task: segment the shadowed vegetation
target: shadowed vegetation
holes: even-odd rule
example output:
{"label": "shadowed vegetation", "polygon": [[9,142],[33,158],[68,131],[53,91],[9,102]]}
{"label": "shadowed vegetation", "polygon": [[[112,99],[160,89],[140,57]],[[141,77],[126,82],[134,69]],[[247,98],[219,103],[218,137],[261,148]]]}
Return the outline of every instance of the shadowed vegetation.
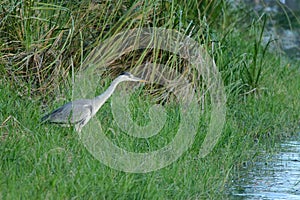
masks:
{"label": "shadowed vegetation", "polygon": [[[30,198],[35,199],[76,199],[217,199],[223,197],[234,173],[246,161],[255,159],[257,147],[264,146],[271,150],[276,141],[292,135],[299,127],[300,87],[299,61],[294,61],[269,51],[273,40],[262,43],[263,34],[271,17],[265,13],[257,15],[250,12],[243,6],[234,6],[225,0],[147,1],[59,1],[3,0],[0,6],[0,156],[0,199]],[[210,100],[205,93],[201,103],[202,109],[197,135],[193,144],[187,152],[171,165],[158,171],[142,174],[133,174],[117,171],[106,166],[92,156],[86,149],[73,129],[39,124],[41,115],[73,99],[74,81],[77,74],[88,67],[88,63],[84,62],[88,55],[105,40],[132,28],[159,27],[175,30],[192,38],[200,44],[214,60],[222,76],[226,90],[227,102],[227,111],[226,122],[221,138],[212,152],[204,158],[199,158],[199,150],[204,139],[210,117]],[[163,105],[167,114],[166,123],[161,132],[152,138],[146,139],[139,139],[126,135],[114,121],[110,103],[105,104],[97,115],[103,129],[109,139],[122,148],[135,152],[144,152],[156,150],[169,143],[176,134],[181,119],[178,102],[159,84],[137,85],[130,101],[129,108],[133,119],[142,126],[149,122],[149,108],[156,103]],[[166,51],[152,48],[147,48],[133,51],[129,48],[105,65],[99,65],[99,77],[96,90],[90,97],[103,92],[114,78],[122,71],[132,71],[149,63],[162,64],[180,73],[188,71],[187,79],[201,91],[211,87],[203,81],[201,76],[193,71],[185,59]]]}

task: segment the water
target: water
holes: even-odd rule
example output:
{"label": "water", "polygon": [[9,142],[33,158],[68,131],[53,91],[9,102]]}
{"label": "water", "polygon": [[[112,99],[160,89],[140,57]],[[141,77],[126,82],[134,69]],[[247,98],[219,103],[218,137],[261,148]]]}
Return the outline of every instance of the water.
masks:
{"label": "water", "polygon": [[238,176],[233,182],[233,186],[230,190],[230,199],[276,199],[281,200],[285,199],[290,200],[300,200],[300,137],[297,137],[298,140],[288,141],[280,145],[280,153],[262,158],[251,166],[246,166],[239,172]]}
{"label": "water", "polygon": [[[258,199],[271,200],[275,199],[278,200],[300,200],[300,132],[298,137],[293,140],[287,141],[280,145],[277,154],[270,155],[266,153],[258,159],[259,161],[254,163],[245,165],[236,175],[236,177],[232,182],[232,186],[229,190],[229,199],[249,199],[254,200]],[[269,12],[274,18],[272,23],[267,26],[264,36],[265,42],[267,42],[273,38],[277,38],[279,42],[279,46],[281,50],[290,57],[300,60],[300,26],[298,22],[294,22],[294,30],[284,24],[288,24],[286,19],[283,14],[282,10],[278,9],[278,2],[272,1],[265,1],[268,2],[276,2],[273,4],[263,4],[262,1],[255,1],[257,9],[265,12]],[[298,9],[294,11],[299,13],[296,16],[300,18],[300,1],[293,1]],[[256,151],[263,152],[262,148]]]}

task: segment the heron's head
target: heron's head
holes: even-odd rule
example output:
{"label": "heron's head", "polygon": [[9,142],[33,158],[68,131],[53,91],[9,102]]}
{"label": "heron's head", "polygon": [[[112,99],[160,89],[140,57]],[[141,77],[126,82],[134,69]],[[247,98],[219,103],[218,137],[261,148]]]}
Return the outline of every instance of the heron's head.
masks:
{"label": "heron's head", "polygon": [[145,82],[147,81],[140,78],[134,76],[130,73],[128,72],[124,72],[119,76],[122,81],[132,81],[141,82]]}

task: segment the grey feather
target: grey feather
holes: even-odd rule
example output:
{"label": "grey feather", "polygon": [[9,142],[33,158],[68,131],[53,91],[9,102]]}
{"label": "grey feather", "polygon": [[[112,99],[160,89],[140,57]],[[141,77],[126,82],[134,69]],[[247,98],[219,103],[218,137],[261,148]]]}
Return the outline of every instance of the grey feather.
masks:
{"label": "grey feather", "polygon": [[81,99],[70,102],[64,105],[50,113],[42,117],[41,120],[44,124],[46,122],[60,124],[65,126],[74,125],[76,130],[80,132],[83,126],[87,124],[88,122],[96,113],[106,101],[112,94],[119,83],[123,81],[133,81],[146,82],[140,78],[134,77],[131,73],[125,72],[119,76],[114,80],[106,91],[102,94],[92,99]]}

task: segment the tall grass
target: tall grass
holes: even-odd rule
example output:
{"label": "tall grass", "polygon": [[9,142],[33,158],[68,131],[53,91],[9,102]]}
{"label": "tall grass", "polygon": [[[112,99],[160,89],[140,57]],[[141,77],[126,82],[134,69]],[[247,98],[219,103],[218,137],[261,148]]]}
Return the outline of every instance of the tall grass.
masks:
{"label": "tall grass", "polygon": [[[268,45],[262,45],[262,37],[267,18],[261,15],[249,23],[247,19],[248,13],[232,10],[226,1],[159,1],[155,0],[145,1],[28,1],[4,0],[1,5],[0,36],[0,159],[0,197],[5,199],[28,198],[40,199],[44,198],[63,199],[79,198],[114,199],[213,199],[222,198],[234,172],[245,161],[254,159],[256,146],[261,144],[266,145],[262,138],[271,138],[268,147],[272,145],[275,138],[279,138],[293,130],[299,117],[299,71],[290,68],[294,63],[285,62],[280,58],[267,51]],[[178,160],[166,168],[146,174],[130,174],[111,169],[92,157],[78,138],[77,134],[73,129],[39,124],[39,119],[43,112],[42,108],[46,102],[49,110],[72,98],[73,77],[78,71],[83,69],[84,60],[94,48],[106,39],[128,29],[153,26],[174,29],[187,35],[202,44],[214,59],[221,72],[229,96],[227,120],[222,137],[214,150],[206,158],[199,158],[199,149],[205,137],[201,133],[206,131],[209,118],[209,109],[204,110],[199,121],[199,130],[192,147]],[[171,141],[180,120],[177,110],[179,106],[169,97],[163,101],[164,89],[154,84],[139,88],[130,101],[129,109],[134,119],[141,125],[147,124],[149,120],[148,113],[149,107],[155,103],[161,103],[167,110],[167,122],[161,134],[149,139],[138,139],[125,135],[113,121],[112,110],[106,103],[97,115],[108,137],[116,144],[129,150],[141,152],[158,149]],[[96,93],[102,92],[116,75],[120,72],[148,62],[161,63],[178,71],[184,70],[188,65],[183,59],[168,52],[152,49],[143,49],[139,51],[129,51],[100,69],[108,76],[100,81]],[[190,73],[190,80],[205,88],[196,73]],[[160,98],[154,98],[157,91]],[[205,105],[209,107],[209,100]]]}
{"label": "tall grass", "polygon": [[[34,95],[41,93],[48,93],[64,85],[64,87],[70,84],[67,80],[70,76],[71,68],[80,69],[82,62],[88,53],[102,41],[120,32],[139,27],[159,26],[178,30],[184,33],[195,35],[204,35],[204,31],[200,22],[202,18],[207,17],[205,23],[211,23],[220,16],[219,12],[221,9],[222,2],[214,1],[158,2],[153,0],[144,2],[136,1],[105,1],[100,3],[85,1],[66,2],[56,1],[52,1],[45,3],[37,1],[4,1],[1,6],[4,18],[1,21],[2,26],[0,32],[3,45],[1,47],[1,62],[4,67],[4,74],[10,74],[13,78],[12,83],[17,83],[18,87],[22,86],[22,89],[28,94]],[[125,63],[133,64],[137,61],[138,53],[136,56],[124,58],[111,64],[120,68]],[[24,86],[24,81],[31,83],[29,88],[26,83]],[[145,59],[149,59],[149,51]],[[110,68],[110,66],[101,66],[104,68]],[[190,11],[196,12],[191,15]]]}

